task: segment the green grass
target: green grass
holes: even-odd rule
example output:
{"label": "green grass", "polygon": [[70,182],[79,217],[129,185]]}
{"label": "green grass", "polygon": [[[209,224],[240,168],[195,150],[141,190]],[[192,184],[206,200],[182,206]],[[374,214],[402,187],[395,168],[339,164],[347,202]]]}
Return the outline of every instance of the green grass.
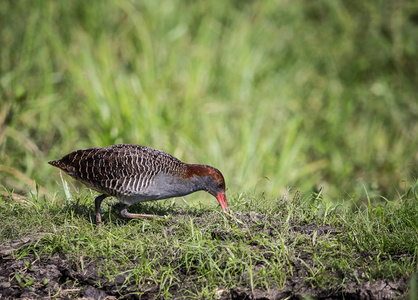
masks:
{"label": "green grass", "polygon": [[5,1],[0,4],[0,38],[2,45],[0,64],[0,146],[0,183],[23,194],[34,180],[52,194],[57,190],[55,179],[57,171],[45,163],[78,148],[106,146],[117,143],[141,144],[164,150],[187,162],[212,164],[224,172],[231,193],[256,190],[273,196],[282,193],[289,187],[296,187],[306,195],[322,187],[325,194],[336,201],[351,198],[364,201],[364,184],[371,196],[395,197],[404,184],[415,185],[417,176],[418,106],[416,99],[418,60],[416,5],[409,2],[396,3],[377,1],[359,4],[331,0],[318,2],[304,1],[229,1],[225,2],[155,1],[91,1],[87,3],[78,0],[65,3],[34,1],[30,4]]}
{"label": "green grass", "polygon": [[[418,102],[415,95],[418,82],[418,6],[412,1],[371,1],[360,3],[333,0],[315,1],[193,1],[177,0],[155,1],[34,1],[29,4],[24,1],[0,1],[0,183],[5,191],[25,195],[31,204],[16,203],[3,197],[0,204],[0,241],[31,235],[37,232],[46,233],[29,251],[39,254],[66,253],[77,265],[81,258],[106,262],[104,272],[111,277],[128,270],[130,280],[140,284],[157,283],[162,296],[170,294],[170,286],[188,281],[193,297],[212,297],[216,287],[228,287],[239,282],[251,288],[283,285],[285,278],[296,275],[294,265],[298,266],[311,285],[320,286],[329,281],[334,289],[342,288],[343,278],[361,283],[378,278],[409,278],[417,269],[417,229],[416,192],[418,173]],[[124,221],[106,204],[103,215],[108,224],[99,232],[93,224],[92,195],[77,183],[66,183],[47,162],[80,148],[109,146],[118,143],[142,144],[166,151],[186,162],[209,164],[220,169],[226,179],[228,197],[235,212],[248,215],[251,210],[267,216],[264,224],[226,220],[210,197],[201,193],[161,204],[144,205],[143,209],[174,214],[163,222]],[[294,231],[304,223],[335,227],[340,234],[319,234]],[[278,197],[289,190],[299,190],[301,196]],[[254,230],[251,226],[265,226],[270,235]],[[210,209],[202,204],[212,200]],[[191,273],[196,281],[186,280]]]}
{"label": "green grass", "polygon": [[141,205],[136,208],[168,215],[166,219],[146,221],[121,219],[111,201],[104,205],[103,214],[104,226],[99,229],[94,223],[94,208],[92,195],[78,195],[75,199],[65,203],[57,198],[51,202],[35,195],[29,200],[30,204],[19,203],[3,197],[0,207],[0,216],[2,223],[0,230],[0,243],[23,236],[34,236],[32,243],[15,252],[15,257],[22,258],[31,255],[42,257],[58,253],[67,257],[70,265],[81,270],[93,262],[99,270],[100,280],[95,284],[100,287],[120,275],[124,275],[125,285],[134,284],[139,292],[148,286],[157,285],[159,296],[167,298],[173,296],[173,291],[179,291],[192,298],[213,298],[217,290],[244,286],[251,290],[268,290],[276,287],[283,288],[288,278],[300,277],[309,286],[339,293],[346,292],[351,281],[358,285],[381,279],[392,281],[410,278],[418,268],[418,209],[418,196],[411,192],[396,201],[388,201],[382,205],[353,209],[346,206],[329,204],[318,195],[306,198],[290,193],[281,198],[271,199],[255,198],[249,195],[235,195],[230,202],[235,216],[229,219],[213,206],[179,206],[168,201]]}

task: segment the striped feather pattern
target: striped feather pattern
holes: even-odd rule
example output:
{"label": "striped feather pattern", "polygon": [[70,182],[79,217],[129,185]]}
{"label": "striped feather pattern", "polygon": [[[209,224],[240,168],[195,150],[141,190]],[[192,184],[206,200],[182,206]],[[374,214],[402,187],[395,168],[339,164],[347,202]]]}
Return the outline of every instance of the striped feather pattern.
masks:
{"label": "striped feather pattern", "polygon": [[49,162],[52,165],[58,167],[74,178],[82,182],[91,188],[102,193],[120,198],[141,194],[152,183],[155,176],[161,174],[171,175],[179,177],[184,177],[187,172],[187,165],[171,155],[162,151],[144,146],[120,144],[102,148],[94,148],[79,150],[73,152],[65,156],[61,160]]}

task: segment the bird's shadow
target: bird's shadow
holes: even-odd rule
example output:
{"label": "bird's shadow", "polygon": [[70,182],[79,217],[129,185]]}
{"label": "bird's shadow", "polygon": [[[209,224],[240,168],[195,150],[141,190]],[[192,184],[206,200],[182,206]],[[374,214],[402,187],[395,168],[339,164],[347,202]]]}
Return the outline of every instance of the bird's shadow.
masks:
{"label": "bird's shadow", "polygon": [[[175,203],[162,200],[164,201],[136,203],[128,208],[128,212],[139,214],[149,214],[164,217],[182,218],[187,216],[192,217],[199,217],[212,211],[212,210],[201,205],[188,205],[186,208]],[[120,214],[120,212],[125,206],[124,204],[112,198],[110,198],[103,201],[101,208],[102,222],[116,224],[126,224],[134,219],[123,218]],[[94,206],[94,199],[87,201],[82,201],[83,199],[77,197],[76,201],[67,202],[64,206],[63,209],[72,215],[82,218],[92,223],[96,223],[96,218]]]}

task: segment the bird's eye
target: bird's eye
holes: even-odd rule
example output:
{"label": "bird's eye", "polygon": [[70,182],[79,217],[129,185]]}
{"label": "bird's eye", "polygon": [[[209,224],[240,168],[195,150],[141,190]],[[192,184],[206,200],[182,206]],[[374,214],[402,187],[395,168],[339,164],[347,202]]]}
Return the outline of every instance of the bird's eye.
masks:
{"label": "bird's eye", "polygon": [[220,188],[224,188],[224,184],[225,183],[221,182],[219,183],[218,184],[219,189]]}

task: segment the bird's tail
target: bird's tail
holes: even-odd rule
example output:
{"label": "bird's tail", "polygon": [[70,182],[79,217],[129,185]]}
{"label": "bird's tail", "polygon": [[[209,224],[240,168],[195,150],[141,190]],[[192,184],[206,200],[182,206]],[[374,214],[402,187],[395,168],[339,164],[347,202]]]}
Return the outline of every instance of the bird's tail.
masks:
{"label": "bird's tail", "polygon": [[72,175],[74,171],[74,167],[65,163],[63,160],[59,160],[55,161],[49,161],[48,163],[53,166],[59,168],[65,172],[70,175]]}

